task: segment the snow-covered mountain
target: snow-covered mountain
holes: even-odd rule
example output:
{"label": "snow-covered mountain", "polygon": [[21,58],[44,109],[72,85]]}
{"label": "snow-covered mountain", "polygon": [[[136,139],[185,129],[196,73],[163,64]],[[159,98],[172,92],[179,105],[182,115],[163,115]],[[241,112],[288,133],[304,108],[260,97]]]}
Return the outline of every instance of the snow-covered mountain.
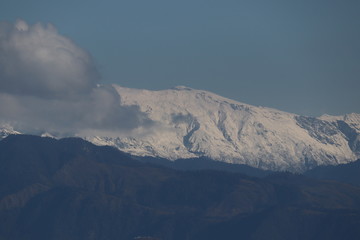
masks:
{"label": "snow-covered mountain", "polygon": [[215,160],[231,163],[240,163],[264,169],[279,170],[287,170],[300,172],[318,165],[332,165],[350,162],[360,158],[360,114],[351,114],[343,116],[325,116],[317,118],[296,115],[269,108],[252,106],[228,99],[209,92],[180,86],[173,89],[158,91],[131,89],[113,85],[121,97],[121,105],[136,105],[152,119],[156,124],[155,130],[137,137],[123,137],[115,138],[100,136],[88,139],[97,144],[109,144],[117,147],[123,151],[140,156],[154,156],[175,160],[181,158],[191,158],[201,156],[205,156]]}
{"label": "snow-covered mountain", "polygon": [[13,127],[8,124],[0,124],[0,140],[10,135],[13,135],[20,134],[20,132],[14,130]]}
{"label": "snow-covered mountain", "polygon": [[263,169],[278,170],[287,170],[297,172],[301,172],[319,165],[334,165],[350,162],[360,158],[360,114],[350,114],[343,116],[333,116],[325,115],[318,118],[297,115],[269,108],[252,106],[228,99],[209,92],[185,87],[177,87],[169,90],[155,91],[131,89],[113,85],[121,97],[121,105],[136,105],[142,111],[147,113],[149,118],[156,123],[149,129],[143,129],[135,134],[118,136],[103,134],[81,136],[98,145],[112,145],[123,151],[139,156],[149,156],[160,157],[172,160],[205,156],[215,160],[231,163],[245,164]]}

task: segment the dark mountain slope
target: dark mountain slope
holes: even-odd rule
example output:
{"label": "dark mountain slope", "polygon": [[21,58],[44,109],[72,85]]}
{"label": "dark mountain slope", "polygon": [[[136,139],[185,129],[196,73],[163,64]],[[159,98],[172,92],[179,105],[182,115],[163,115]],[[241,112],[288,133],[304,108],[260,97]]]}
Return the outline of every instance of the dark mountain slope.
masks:
{"label": "dark mountain slope", "polygon": [[338,181],[348,183],[359,185],[360,185],[360,159],[356,161],[351,163],[338,165],[336,166],[323,166],[315,168],[305,173],[305,175],[311,177],[319,179],[325,179]]}
{"label": "dark mountain slope", "polygon": [[254,177],[264,177],[274,173],[276,173],[272,171],[268,171],[242,164],[234,164],[216,161],[205,157],[193,158],[183,159],[179,159],[175,161],[171,161],[166,159],[161,158],[147,157],[142,157],[132,156],[137,160],[146,163],[150,163],[178,170],[190,171],[209,170],[225,171],[227,172],[238,173]]}
{"label": "dark mountain slope", "polygon": [[20,135],[6,138],[0,142],[0,239],[12,240],[23,239],[133,239],[138,236],[151,236],[162,240],[245,239],[360,239],[360,188],[340,183],[311,180],[301,176],[286,174],[271,175],[263,179],[252,178],[240,174],[215,171],[200,171],[184,172],[135,161],[126,154],[109,147],[98,147],[80,139],[73,138],[58,140]]}

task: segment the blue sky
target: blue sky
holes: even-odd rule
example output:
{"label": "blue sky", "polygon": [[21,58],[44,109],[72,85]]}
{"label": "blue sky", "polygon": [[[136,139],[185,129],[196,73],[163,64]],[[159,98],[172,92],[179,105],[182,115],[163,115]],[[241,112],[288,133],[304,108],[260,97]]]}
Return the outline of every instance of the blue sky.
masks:
{"label": "blue sky", "polygon": [[283,0],[211,1],[190,0],[174,1],[166,0],[92,1],[70,1],[34,0],[30,1],[2,0],[0,4],[0,20],[13,22],[20,18],[31,24],[39,22],[54,24],[60,33],[71,39],[79,46],[87,50],[93,57],[105,83],[115,83],[128,87],[151,89],[164,89],[179,85],[212,91],[220,95],[250,104],[271,107],[300,114],[317,116],[326,113],[337,115],[360,111],[360,0],[307,0],[301,1]]}

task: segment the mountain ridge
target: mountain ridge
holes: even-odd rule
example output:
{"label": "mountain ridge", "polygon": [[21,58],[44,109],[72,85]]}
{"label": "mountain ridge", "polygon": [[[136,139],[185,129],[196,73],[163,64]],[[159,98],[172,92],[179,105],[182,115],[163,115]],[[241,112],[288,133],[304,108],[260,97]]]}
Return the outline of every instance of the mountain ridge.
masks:
{"label": "mountain ridge", "polygon": [[0,239],[8,240],[33,239],[134,239],[138,236],[147,236],[163,240],[207,240],[240,238],[258,240],[269,239],[359,239],[360,230],[357,226],[360,221],[360,187],[353,185],[330,181],[316,180],[289,173],[276,173],[263,178],[250,177],[242,174],[210,170],[194,171],[179,171],[146,163],[139,162],[122,152],[112,147],[98,146],[79,138],[67,138],[59,140],[47,137],[23,135],[11,135],[0,142]]}
{"label": "mountain ridge", "polygon": [[[201,157],[205,157],[218,161],[237,164],[244,164],[265,170],[303,172],[317,166],[328,165],[336,165],[351,162],[360,158],[360,114],[354,113],[341,116],[334,116],[324,115],[318,118],[298,115],[270,108],[253,106],[222,97],[213,93],[182,86],[175,87],[171,89],[154,91],[148,90],[127,88],[116,85],[112,85],[114,89],[120,96],[120,106],[134,106],[147,115],[154,124],[150,127],[137,129],[129,134],[104,133],[88,134],[78,133],[74,135],[99,145],[109,145],[136,156],[165,158],[173,161],[179,159],[191,159]],[[38,135],[58,137],[54,134],[45,132]]]}
{"label": "mountain ridge", "polygon": [[[245,164],[267,170],[288,170],[296,172],[301,172],[319,165],[333,165],[354,161],[360,157],[359,147],[360,119],[359,114],[348,115],[329,120],[318,118],[302,116],[270,108],[253,106],[222,97],[213,93],[202,90],[197,90],[182,86],[171,89],[155,91],[136,89],[131,89],[113,85],[121,97],[121,104],[138,106],[140,110],[147,113],[150,118],[161,126],[159,131],[139,138],[134,137],[112,140],[112,144],[123,151],[136,155],[161,157],[174,160],[181,158],[208,157],[212,159],[229,163]],[[339,122],[351,132],[353,140],[353,150],[349,145],[349,137],[338,126]]]}

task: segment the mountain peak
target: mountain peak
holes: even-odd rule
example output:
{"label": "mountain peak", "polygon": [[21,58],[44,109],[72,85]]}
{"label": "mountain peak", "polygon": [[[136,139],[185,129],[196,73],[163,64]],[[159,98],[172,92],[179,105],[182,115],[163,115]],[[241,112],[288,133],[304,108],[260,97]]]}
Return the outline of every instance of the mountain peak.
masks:
{"label": "mountain peak", "polygon": [[189,87],[180,85],[181,86],[176,86],[171,89],[178,90],[185,90],[189,91],[196,90]]}
{"label": "mountain peak", "polygon": [[[121,97],[121,104],[130,106],[135,105],[156,123],[157,129],[137,137],[125,137],[114,140],[107,138],[104,142],[112,144],[121,150],[135,155],[160,157],[174,160],[182,158],[207,157],[212,159],[229,163],[238,163],[269,170],[283,170],[300,172],[319,165],[332,165],[356,160],[359,156],[355,149],[354,140],[349,144],[349,139],[355,139],[353,131],[348,129],[354,129],[358,120],[355,116],[344,118],[325,116],[321,118],[306,117],[284,112],[274,109],[249,105],[226,98],[207,91],[193,89],[185,86],[180,86],[167,90],[154,91],[122,88],[118,86],[114,86]],[[340,130],[337,120],[345,121]],[[96,136],[96,141],[101,142],[102,136]]]}
{"label": "mountain peak", "polygon": [[[154,124],[152,129],[146,128],[137,129],[134,134],[116,135],[116,133],[100,132],[90,135],[76,134],[98,145],[110,145],[133,155],[159,157],[172,160],[201,157],[206,157],[211,159],[228,163],[243,164],[267,170],[302,172],[320,165],[334,165],[351,162],[360,158],[360,115],[355,113],[342,116],[331,116],[327,115],[317,118],[298,115],[264,107],[257,107],[232,100],[207,91],[193,89],[183,86],[178,86],[172,89],[154,91],[142,89],[133,89],[112,85],[121,97],[119,104],[123,106],[135,106],[147,116]],[[7,129],[3,135],[8,135]]]}

